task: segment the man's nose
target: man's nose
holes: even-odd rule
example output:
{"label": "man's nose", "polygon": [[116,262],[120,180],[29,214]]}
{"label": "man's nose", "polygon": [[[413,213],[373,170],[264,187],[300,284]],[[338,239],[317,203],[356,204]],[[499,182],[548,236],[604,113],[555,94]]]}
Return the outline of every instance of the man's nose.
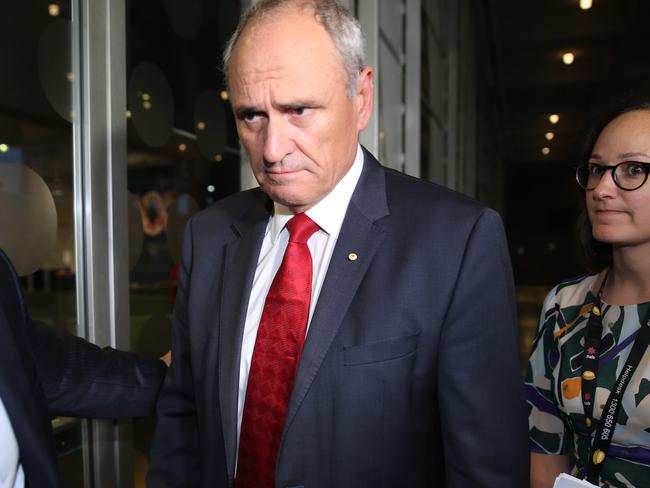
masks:
{"label": "man's nose", "polygon": [[268,121],[265,133],[264,148],[264,159],[268,162],[273,163],[282,161],[285,157],[293,151],[294,147],[294,143],[290,123],[280,116],[278,117],[270,117]]}

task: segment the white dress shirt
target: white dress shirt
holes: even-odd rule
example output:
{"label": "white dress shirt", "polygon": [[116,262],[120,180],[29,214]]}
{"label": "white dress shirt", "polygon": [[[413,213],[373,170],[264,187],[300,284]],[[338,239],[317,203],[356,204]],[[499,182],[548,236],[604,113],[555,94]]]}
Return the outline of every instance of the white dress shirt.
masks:
{"label": "white dress shirt", "polygon": [[22,467],[19,463],[19,450],[16,438],[9,418],[1,398],[0,399],[0,488],[23,488],[25,485],[24,475]]}
{"label": "white dress shirt", "polygon": [[[289,235],[285,225],[293,215],[290,210],[278,203],[274,203],[274,213],[269,219],[261,249],[247,310],[241,354],[238,403],[238,442],[241,425],[249,372],[258,329],[266,298],[274,277],[281,264],[284,253],[288,243]],[[305,212],[320,228],[307,242],[312,258],[313,267],[312,284],[312,293],[308,324],[308,329],[328,267],[350,200],[361,174],[363,167],[363,153],[359,145],[356,156],[352,166],[331,192],[313,207]]]}

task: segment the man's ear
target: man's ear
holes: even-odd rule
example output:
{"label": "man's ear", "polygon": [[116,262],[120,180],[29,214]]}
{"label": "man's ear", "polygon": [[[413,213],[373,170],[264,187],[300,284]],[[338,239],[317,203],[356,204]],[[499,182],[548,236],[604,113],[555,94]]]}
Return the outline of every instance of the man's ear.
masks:
{"label": "man's ear", "polygon": [[373,79],[374,73],[371,67],[367,66],[360,72],[355,96],[357,100],[358,108],[358,123],[357,132],[364,130],[367,126],[374,109],[374,86]]}

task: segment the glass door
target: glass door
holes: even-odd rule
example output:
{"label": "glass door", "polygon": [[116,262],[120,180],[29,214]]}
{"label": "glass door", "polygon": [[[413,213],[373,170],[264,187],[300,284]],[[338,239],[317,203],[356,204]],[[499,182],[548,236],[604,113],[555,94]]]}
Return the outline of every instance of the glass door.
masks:
{"label": "glass door", "polygon": [[[76,117],[72,94],[76,81],[72,65],[71,30],[71,5],[69,1],[0,2],[0,58],[3,64],[0,74],[0,246],[12,260],[20,276],[28,308],[34,320],[75,333],[78,329],[74,197],[73,128]],[[52,420],[60,466],[66,487],[84,487],[83,421],[59,417]]]}

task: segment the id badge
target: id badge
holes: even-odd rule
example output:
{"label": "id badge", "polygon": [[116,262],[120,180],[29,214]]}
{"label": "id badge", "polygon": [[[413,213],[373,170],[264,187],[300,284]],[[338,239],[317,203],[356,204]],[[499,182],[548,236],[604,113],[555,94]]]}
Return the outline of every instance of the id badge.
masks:
{"label": "id badge", "polygon": [[598,488],[597,486],[590,483],[584,480],[579,479],[565,473],[561,473],[556,479],[553,488]]}

